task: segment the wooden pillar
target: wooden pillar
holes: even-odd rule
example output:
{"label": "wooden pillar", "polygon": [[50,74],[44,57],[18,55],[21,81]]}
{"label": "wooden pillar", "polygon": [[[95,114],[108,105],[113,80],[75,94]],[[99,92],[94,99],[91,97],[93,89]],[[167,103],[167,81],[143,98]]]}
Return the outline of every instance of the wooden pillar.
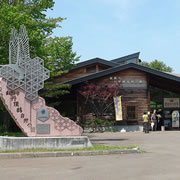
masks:
{"label": "wooden pillar", "polygon": [[97,63],[96,66],[96,72],[99,72],[99,67]]}

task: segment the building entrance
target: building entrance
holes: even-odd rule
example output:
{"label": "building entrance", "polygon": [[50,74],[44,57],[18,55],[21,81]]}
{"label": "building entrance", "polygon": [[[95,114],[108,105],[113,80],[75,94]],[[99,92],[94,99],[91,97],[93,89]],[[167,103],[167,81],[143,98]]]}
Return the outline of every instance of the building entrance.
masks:
{"label": "building entrance", "polygon": [[180,110],[180,95],[172,92],[167,91],[157,88],[151,87],[150,92],[151,101],[150,102],[150,108],[152,113],[153,109],[156,109],[157,113],[158,116],[158,113],[161,117],[158,122],[158,129],[160,130],[162,125],[163,126],[165,127],[165,130],[179,130],[180,128],[180,116],[179,118]]}

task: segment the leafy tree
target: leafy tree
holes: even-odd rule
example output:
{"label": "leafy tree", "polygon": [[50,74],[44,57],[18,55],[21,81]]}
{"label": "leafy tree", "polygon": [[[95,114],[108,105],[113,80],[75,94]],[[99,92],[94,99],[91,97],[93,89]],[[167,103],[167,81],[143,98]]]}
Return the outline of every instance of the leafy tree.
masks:
{"label": "leafy tree", "polygon": [[149,63],[145,61],[142,62],[141,65],[154,69],[161,71],[168,72],[172,72],[173,70],[171,67],[166,65],[163,61],[159,61],[155,59],[155,60]]}
{"label": "leafy tree", "polygon": [[111,86],[112,85],[97,85],[93,83],[90,83],[86,82],[86,84],[79,92],[85,99],[85,105],[87,105],[91,104],[91,112],[94,113],[97,118],[98,118],[104,115],[109,109],[113,103],[113,97],[118,96],[120,92],[119,92],[118,88],[120,84],[121,83],[117,83]]}
{"label": "leafy tree", "polygon": [[[151,95],[150,107],[153,111],[154,108],[162,108],[163,104],[163,97],[164,91],[161,89],[153,87],[150,87],[150,97]],[[142,65],[146,66],[147,67],[161,71],[167,72],[171,72],[174,70],[169,66],[168,66],[162,61],[155,60],[149,63],[144,61],[143,63],[142,61]]]}
{"label": "leafy tree", "polygon": [[63,84],[57,85],[54,81],[55,78],[66,72],[74,67],[75,62],[79,61],[80,56],[77,56],[76,52],[73,52],[72,49],[73,44],[72,41],[72,37],[57,37],[53,38],[49,38],[46,44],[45,49],[48,56],[47,55],[46,62],[46,67],[51,70],[51,78],[47,81],[45,83],[45,87],[42,91],[41,95],[46,98],[47,102],[49,105],[54,106],[58,106],[60,103],[59,98],[60,96],[68,93],[71,86],[68,84]]}
{"label": "leafy tree", "polygon": [[[83,122],[78,122],[81,124],[79,125],[85,126],[92,127],[94,132],[96,130],[101,130],[102,126],[106,126],[113,125],[114,123],[114,121],[110,121],[105,119],[104,115],[109,112],[112,112],[113,97],[118,96],[120,92],[118,89],[119,85],[120,87],[120,82],[117,83],[111,86],[112,85],[97,85],[93,83],[90,83],[86,82],[86,84],[79,92],[85,99],[84,109],[88,110],[95,115],[95,118],[89,121],[83,120]],[[82,112],[85,114],[88,112]]]}
{"label": "leafy tree", "polygon": [[45,45],[46,55],[47,53],[46,63],[46,67],[51,70],[51,75],[54,76],[58,76],[65,72],[66,72],[74,67],[75,63],[75,62],[79,61],[80,56],[77,56],[76,52],[73,52],[72,49],[73,44],[72,41],[72,37],[57,37],[53,38],[49,38],[46,43]]}
{"label": "leafy tree", "polygon": [[42,58],[46,57],[46,53],[44,49],[44,46],[46,42],[46,39],[51,35],[54,28],[59,27],[61,26],[57,23],[59,23],[64,19],[60,17],[56,18],[47,18],[45,13],[48,9],[52,9],[54,5],[54,4],[53,0],[0,0],[0,56],[1,64],[6,64],[8,63],[8,59],[9,41],[11,29],[14,28],[19,29],[20,25],[23,24],[25,25],[28,32],[29,37],[30,49],[30,53],[32,58],[36,56],[38,56]]}

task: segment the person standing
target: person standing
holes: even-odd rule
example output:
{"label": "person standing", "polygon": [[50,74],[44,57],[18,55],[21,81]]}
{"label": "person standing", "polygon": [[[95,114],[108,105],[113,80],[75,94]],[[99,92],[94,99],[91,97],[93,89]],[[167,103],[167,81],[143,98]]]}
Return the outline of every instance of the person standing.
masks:
{"label": "person standing", "polygon": [[153,130],[156,131],[157,131],[157,119],[156,110],[154,108],[153,114],[151,116],[151,122],[154,123],[154,127]]}
{"label": "person standing", "polygon": [[145,133],[149,133],[149,120],[148,116],[146,112],[145,111],[142,117],[143,121],[143,130]]}
{"label": "person standing", "polygon": [[162,117],[160,113],[158,113],[157,116],[157,130],[161,130],[162,120],[161,121]]}

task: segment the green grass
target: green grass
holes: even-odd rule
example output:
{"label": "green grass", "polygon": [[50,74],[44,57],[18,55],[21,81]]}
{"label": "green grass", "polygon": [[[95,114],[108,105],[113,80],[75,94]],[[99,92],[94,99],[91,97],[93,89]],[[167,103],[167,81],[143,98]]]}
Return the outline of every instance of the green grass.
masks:
{"label": "green grass", "polygon": [[91,147],[85,148],[67,149],[32,149],[16,150],[12,150],[0,151],[0,153],[5,153],[20,152],[50,152],[65,151],[97,151],[112,150],[127,150],[136,148],[138,147],[134,145],[130,146],[108,146],[99,144],[95,144]]}

